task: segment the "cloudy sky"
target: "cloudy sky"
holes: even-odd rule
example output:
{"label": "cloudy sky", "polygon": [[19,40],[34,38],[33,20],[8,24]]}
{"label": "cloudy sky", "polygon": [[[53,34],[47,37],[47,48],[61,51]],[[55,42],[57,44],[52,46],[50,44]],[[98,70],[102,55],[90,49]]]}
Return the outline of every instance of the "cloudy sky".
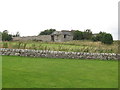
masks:
{"label": "cloudy sky", "polygon": [[71,29],[84,31],[86,29],[91,29],[93,33],[97,33],[100,31],[102,31],[110,33],[113,35],[114,40],[117,40],[118,38],[118,1],[120,0],[0,0],[0,31],[7,30],[12,34],[14,34],[18,31],[19,31],[21,36],[25,36],[38,35],[40,31],[44,31],[42,30],[53,28],[57,30],[71,30]]}

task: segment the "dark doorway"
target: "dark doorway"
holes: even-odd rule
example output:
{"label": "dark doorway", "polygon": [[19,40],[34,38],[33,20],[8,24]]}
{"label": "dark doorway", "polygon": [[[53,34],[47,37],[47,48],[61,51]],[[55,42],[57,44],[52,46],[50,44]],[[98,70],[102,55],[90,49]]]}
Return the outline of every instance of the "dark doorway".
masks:
{"label": "dark doorway", "polygon": [[66,38],[66,34],[65,33],[64,38]]}
{"label": "dark doorway", "polygon": [[51,35],[51,39],[54,43],[54,35]]}

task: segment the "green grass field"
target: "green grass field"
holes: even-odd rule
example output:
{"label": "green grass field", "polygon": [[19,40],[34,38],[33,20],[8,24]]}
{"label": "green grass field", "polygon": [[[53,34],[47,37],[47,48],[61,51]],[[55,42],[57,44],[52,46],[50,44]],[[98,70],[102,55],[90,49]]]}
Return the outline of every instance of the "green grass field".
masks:
{"label": "green grass field", "polygon": [[83,60],[65,59],[57,59],[39,58],[22,57],[14,56],[4,56],[2,57],[3,63],[3,88],[117,88],[118,86],[118,62],[116,61],[89,60]]}

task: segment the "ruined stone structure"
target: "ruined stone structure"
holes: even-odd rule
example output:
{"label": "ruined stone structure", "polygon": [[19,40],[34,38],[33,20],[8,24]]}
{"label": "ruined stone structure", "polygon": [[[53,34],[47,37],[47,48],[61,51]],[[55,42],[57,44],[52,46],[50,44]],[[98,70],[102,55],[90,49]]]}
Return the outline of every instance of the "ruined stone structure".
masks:
{"label": "ruined stone structure", "polygon": [[33,36],[19,37],[13,37],[13,41],[27,41],[31,40],[38,41],[49,42],[53,41],[51,42],[59,42],[72,41],[73,40],[73,36],[71,31],[64,30],[62,31],[56,31],[51,34],[52,35],[47,35]]}
{"label": "ruined stone structure", "polygon": [[20,37],[15,37],[14,36],[13,41],[30,41],[28,40],[41,41],[50,42],[51,40],[51,36],[49,35],[41,35],[39,36],[32,36]]}
{"label": "ruined stone structure", "polygon": [[52,41],[57,42],[62,42],[69,41],[73,40],[73,36],[71,32],[72,31],[68,31],[64,30],[62,31],[56,31],[51,34],[51,37]]}

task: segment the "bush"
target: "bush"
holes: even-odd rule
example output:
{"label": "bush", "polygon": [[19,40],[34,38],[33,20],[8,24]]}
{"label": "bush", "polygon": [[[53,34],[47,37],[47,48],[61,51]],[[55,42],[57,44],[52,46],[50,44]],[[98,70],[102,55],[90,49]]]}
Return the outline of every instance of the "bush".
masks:
{"label": "bush", "polygon": [[41,32],[40,33],[39,35],[49,35],[53,33],[53,32],[57,30],[55,29],[51,29],[53,28],[49,29],[48,29]]}
{"label": "bush", "polygon": [[113,42],[113,38],[111,34],[104,34],[102,38],[101,42],[105,44],[112,44]]}
{"label": "bush", "polygon": [[11,41],[12,39],[12,35],[7,33],[9,32],[6,30],[4,30],[2,34],[2,41]]}
{"label": "bush", "polygon": [[73,34],[73,40],[82,40],[83,38],[83,32],[76,30],[78,31],[74,31]]}
{"label": "bush", "polygon": [[92,36],[91,40],[95,42],[96,41],[98,41],[96,37],[94,36]]}

